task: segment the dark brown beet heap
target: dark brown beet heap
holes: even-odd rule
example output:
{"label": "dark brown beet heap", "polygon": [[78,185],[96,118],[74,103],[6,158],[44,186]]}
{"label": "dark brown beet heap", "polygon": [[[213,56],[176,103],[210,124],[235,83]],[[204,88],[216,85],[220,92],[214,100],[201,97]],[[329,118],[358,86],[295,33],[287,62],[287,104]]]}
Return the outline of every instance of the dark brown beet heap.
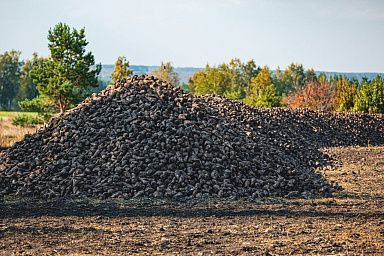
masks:
{"label": "dark brown beet heap", "polygon": [[53,120],[44,128],[0,154],[0,195],[12,194],[43,197],[82,196],[105,198],[110,197],[195,197],[216,196],[220,197],[317,196],[328,195],[335,190],[321,175],[315,172],[315,168],[327,164],[328,156],[318,151],[321,146],[383,144],[384,120],[382,115],[321,113],[306,110],[294,111],[286,109],[255,109],[247,107],[240,103],[213,96],[195,97],[150,76],[135,76],[109,87],[87,99],[74,109]]}

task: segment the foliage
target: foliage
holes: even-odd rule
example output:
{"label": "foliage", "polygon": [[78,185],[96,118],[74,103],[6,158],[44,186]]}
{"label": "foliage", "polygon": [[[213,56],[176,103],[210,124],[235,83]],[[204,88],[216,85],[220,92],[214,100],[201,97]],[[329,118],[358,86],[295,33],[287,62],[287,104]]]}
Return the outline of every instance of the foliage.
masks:
{"label": "foliage", "polygon": [[53,107],[62,113],[72,105],[82,100],[85,96],[86,89],[89,87],[96,87],[98,84],[97,76],[101,70],[101,65],[97,65],[93,68],[95,64],[94,57],[91,52],[86,52],[85,48],[88,44],[85,38],[85,29],[83,28],[78,31],[74,28],[71,30],[69,26],[63,23],[59,23],[54,28],[49,30],[48,38],[49,42],[48,46],[51,54],[51,56],[35,67],[29,72],[33,82],[37,85],[39,93],[50,99]]}
{"label": "foliage", "polygon": [[31,78],[29,72],[36,66],[41,65],[44,60],[43,58],[39,57],[38,57],[37,53],[33,53],[33,58],[30,60],[26,60],[21,68],[20,83],[20,85],[17,97],[18,101],[29,99],[32,99],[38,96],[39,94],[36,87]]}
{"label": "foliage", "polygon": [[239,59],[232,59],[228,65],[223,64],[224,71],[228,74],[230,82],[230,86],[228,90],[223,95],[228,98],[233,100],[237,100],[244,99],[246,95],[246,93],[250,88],[252,79],[257,76],[260,71],[260,69],[252,59],[246,63],[242,63]]}
{"label": "foliage", "polygon": [[285,72],[280,72],[279,74],[275,74],[280,83],[279,88],[279,95],[286,95],[291,92],[294,91],[301,90],[305,85],[306,77],[304,69],[302,64],[296,64],[292,63],[283,71]]}
{"label": "foliage", "polygon": [[220,69],[223,67],[211,67],[207,64],[204,70],[197,71],[189,81],[189,87],[192,93],[196,95],[215,94],[219,95],[223,95],[229,89],[230,80],[226,74]]}
{"label": "foliage", "polygon": [[382,77],[378,76],[372,81],[365,80],[364,79],[358,90],[357,95],[355,98],[354,107],[354,111],[362,112],[375,113],[384,113],[384,82]]}
{"label": "foliage", "polygon": [[317,76],[313,68],[310,68],[306,70],[305,75],[305,80],[306,84],[308,82],[312,82],[317,81]]}
{"label": "foliage", "polygon": [[232,59],[228,64],[224,63],[216,67],[207,65],[204,69],[195,73],[189,81],[189,87],[192,93],[197,95],[212,94],[221,95],[234,100],[240,100],[245,98],[246,94],[250,87],[251,81],[260,71],[260,69],[252,59],[246,63],[242,63],[239,59]]}
{"label": "foliage", "polygon": [[250,87],[247,96],[244,100],[244,103],[251,106],[260,107],[274,107],[279,106],[280,102],[280,97],[276,93],[276,89],[273,82],[269,68],[265,66],[256,77],[252,79]]}
{"label": "foliage", "polygon": [[169,83],[170,84],[176,87],[180,86],[180,80],[178,74],[175,72],[173,67],[170,62],[164,63],[162,62],[160,66],[150,72],[151,74],[159,79]]}
{"label": "foliage", "polygon": [[292,108],[309,108],[314,110],[323,111],[330,111],[334,110],[334,99],[335,91],[332,87],[329,82],[325,81],[308,81],[306,85],[303,89],[293,92],[289,95],[283,100],[283,104],[288,106]]}
{"label": "foliage", "polygon": [[186,92],[190,92],[190,90],[188,84],[184,83],[182,83],[180,87]]}
{"label": "foliage", "polygon": [[26,111],[33,111],[41,113],[51,113],[55,112],[54,102],[51,101],[53,100],[45,95],[40,95],[30,100],[18,101],[21,110]]}
{"label": "foliage", "polygon": [[[188,82],[189,84],[188,86],[191,92],[196,95],[214,94],[218,94],[219,93],[214,93],[222,86],[217,86],[219,80],[217,79],[208,79],[208,77],[210,73],[216,71],[210,67],[208,63],[205,68],[205,69],[195,72]],[[221,93],[223,93],[224,89],[220,89]],[[217,73],[218,76],[221,73]]]}
{"label": "foliage", "polygon": [[12,119],[12,124],[16,126],[25,127],[32,127],[44,123],[44,120],[39,116],[35,116],[24,114],[19,114]]}
{"label": "foliage", "polygon": [[116,81],[116,80],[120,80],[123,78],[125,78],[133,74],[133,70],[129,69],[129,63],[124,56],[119,56],[117,60],[115,61],[115,65],[113,73],[111,74],[112,82],[113,83],[117,82]]}
{"label": "foliage", "polygon": [[19,85],[20,79],[20,72],[21,64],[19,59],[21,52],[13,50],[11,51],[6,51],[4,54],[0,54],[0,109],[11,109],[14,104],[14,100],[18,92]]}
{"label": "foliage", "polygon": [[283,71],[279,68],[281,67],[277,67],[277,68],[273,77],[273,83],[275,86],[277,95],[284,97],[286,96],[289,91],[285,84],[283,80]]}
{"label": "foliage", "polygon": [[98,79],[98,83],[97,87],[90,87],[86,89],[87,93],[85,94],[90,95],[93,93],[97,93],[106,88],[110,83],[110,81],[106,81],[104,80]]}
{"label": "foliage", "polygon": [[336,91],[335,100],[336,110],[341,112],[342,111],[352,111],[354,107],[354,103],[357,91],[357,86],[355,83],[348,81],[346,77],[344,76],[336,82]]}
{"label": "foliage", "polygon": [[347,79],[346,77],[331,73],[328,78],[324,72],[317,76],[313,69],[309,69],[305,70],[301,64],[290,64],[283,72],[279,67],[273,75],[266,66],[261,70],[256,65],[253,60],[245,64],[238,59],[233,59],[227,64],[222,64],[218,66],[212,66],[206,65],[205,69],[197,71],[189,81],[189,88],[192,93],[196,95],[215,94],[220,95],[233,100],[242,100],[245,104],[258,107],[274,107],[282,104],[294,108],[309,108],[321,111],[359,111],[375,113],[380,112],[384,112],[384,97],[383,80],[380,76],[373,80],[365,80],[361,83],[356,79]]}

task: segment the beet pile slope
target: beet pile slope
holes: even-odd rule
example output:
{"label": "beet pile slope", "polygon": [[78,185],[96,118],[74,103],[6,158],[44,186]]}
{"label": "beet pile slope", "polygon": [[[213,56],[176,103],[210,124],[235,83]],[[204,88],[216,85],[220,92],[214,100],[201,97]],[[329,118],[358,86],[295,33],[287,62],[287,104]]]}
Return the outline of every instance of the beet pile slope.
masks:
{"label": "beet pile slope", "polygon": [[[319,146],[334,144],[364,144],[368,140],[373,144],[382,143],[383,117],[366,115],[346,126],[343,122],[351,117],[305,111],[292,111],[284,109],[265,110],[249,108],[238,102],[232,102],[219,97],[195,97],[150,76],[135,76],[110,86],[89,98],[74,109],[54,119],[44,128],[0,154],[0,195],[19,195],[43,197],[83,196],[100,198],[115,197],[129,198],[136,197],[230,197],[303,196],[329,195],[336,189],[314,171],[315,167],[326,164],[328,157],[319,151]],[[349,129],[349,137],[345,138],[343,127]]]}

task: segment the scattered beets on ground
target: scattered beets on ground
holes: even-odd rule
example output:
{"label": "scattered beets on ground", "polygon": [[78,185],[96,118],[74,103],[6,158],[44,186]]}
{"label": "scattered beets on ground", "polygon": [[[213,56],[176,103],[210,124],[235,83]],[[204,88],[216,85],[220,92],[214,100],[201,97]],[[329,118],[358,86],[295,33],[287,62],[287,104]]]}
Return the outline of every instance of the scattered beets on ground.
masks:
{"label": "scattered beets on ground", "polygon": [[0,195],[19,195],[43,197],[82,196],[103,198],[160,197],[253,197],[276,196],[327,196],[337,188],[326,181],[314,168],[328,164],[329,157],[318,149],[323,146],[382,144],[384,128],[383,115],[321,113],[304,110],[294,111],[286,109],[254,109],[240,103],[213,96],[195,97],[150,76],[134,76],[113,85],[87,99],[83,103],[59,117],[52,119],[48,125],[0,154]]}

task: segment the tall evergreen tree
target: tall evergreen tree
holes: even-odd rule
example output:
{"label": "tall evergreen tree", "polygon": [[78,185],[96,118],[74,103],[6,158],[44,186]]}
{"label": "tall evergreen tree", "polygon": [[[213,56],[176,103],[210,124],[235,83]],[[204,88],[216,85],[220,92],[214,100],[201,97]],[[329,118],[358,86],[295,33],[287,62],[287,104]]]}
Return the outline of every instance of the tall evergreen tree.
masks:
{"label": "tall evergreen tree", "polygon": [[46,59],[39,65],[33,68],[30,72],[31,79],[36,85],[39,92],[44,98],[48,98],[61,113],[80,101],[84,98],[88,88],[98,86],[98,81],[97,77],[101,70],[101,64],[95,66],[94,55],[90,52],[86,52],[85,47],[89,44],[85,38],[85,28],[78,30],[74,28],[72,29],[67,25],[63,23],[59,23],[54,28],[50,29],[48,34],[50,57]]}

